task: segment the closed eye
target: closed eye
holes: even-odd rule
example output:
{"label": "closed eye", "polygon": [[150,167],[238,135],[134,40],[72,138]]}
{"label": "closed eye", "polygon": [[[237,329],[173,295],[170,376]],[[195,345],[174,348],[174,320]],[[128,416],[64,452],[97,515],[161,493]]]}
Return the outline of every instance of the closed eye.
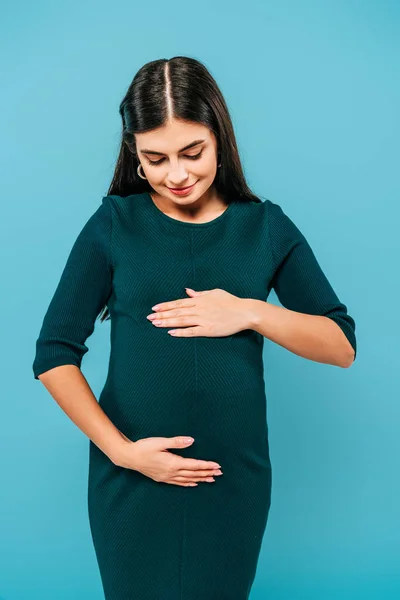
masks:
{"label": "closed eye", "polygon": [[[185,155],[185,158],[187,158],[191,160],[198,160],[201,156],[203,152],[203,150],[196,155]],[[157,161],[152,161],[146,157],[147,162],[151,165],[159,165],[166,159],[162,158]]]}

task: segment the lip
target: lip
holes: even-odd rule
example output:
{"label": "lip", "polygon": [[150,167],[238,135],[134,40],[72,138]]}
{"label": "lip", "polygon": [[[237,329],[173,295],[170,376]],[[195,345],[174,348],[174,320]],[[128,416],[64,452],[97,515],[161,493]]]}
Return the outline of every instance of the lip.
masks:
{"label": "lip", "polygon": [[167,186],[170,191],[175,194],[180,195],[184,195],[188,193],[193,189],[197,182],[196,181],[193,185],[182,188],[171,188]]}

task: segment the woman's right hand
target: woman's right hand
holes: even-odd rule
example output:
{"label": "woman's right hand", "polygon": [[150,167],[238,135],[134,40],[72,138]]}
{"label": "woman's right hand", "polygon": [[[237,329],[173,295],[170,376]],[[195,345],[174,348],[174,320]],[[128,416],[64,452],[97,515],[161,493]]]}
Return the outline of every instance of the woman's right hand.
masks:
{"label": "woman's right hand", "polygon": [[170,438],[164,437],[150,437],[128,442],[123,451],[123,455],[117,465],[138,471],[156,481],[183,486],[196,486],[198,481],[216,481],[212,476],[222,474],[220,467],[217,462],[182,457],[168,451],[167,448],[179,448],[188,447],[194,440],[188,441],[183,435]]}

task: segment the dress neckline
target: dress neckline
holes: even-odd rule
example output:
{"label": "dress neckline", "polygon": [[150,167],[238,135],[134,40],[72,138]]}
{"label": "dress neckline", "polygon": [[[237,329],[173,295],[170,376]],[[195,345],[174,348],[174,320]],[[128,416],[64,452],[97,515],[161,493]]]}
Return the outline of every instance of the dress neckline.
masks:
{"label": "dress neckline", "polygon": [[209,221],[200,223],[194,223],[173,218],[162,211],[156,205],[151,196],[149,192],[145,192],[146,198],[154,214],[159,218],[169,223],[178,227],[188,227],[193,229],[197,229],[202,228],[213,226],[221,222],[229,213],[232,209],[233,205],[236,204],[236,200],[231,200],[223,212],[215,218]]}

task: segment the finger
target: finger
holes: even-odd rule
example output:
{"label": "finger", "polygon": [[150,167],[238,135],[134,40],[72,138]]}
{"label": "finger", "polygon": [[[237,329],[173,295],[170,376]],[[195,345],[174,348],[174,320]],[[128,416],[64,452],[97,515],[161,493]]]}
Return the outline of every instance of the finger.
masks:
{"label": "finger", "polygon": [[154,310],[159,311],[169,310],[180,307],[188,307],[195,306],[195,300],[191,298],[183,298],[174,301],[159,303],[151,307],[153,311]]}
{"label": "finger", "polygon": [[191,477],[189,478],[185,477],[177,476],[173,478],[173,481],[184,482],[192,481],[193,482],[212,482],[216,480],[212,477]]}
{"label": "finger", "polygon": [[173,318],[174,317],[165,317],[161,319],[155,319],[151,321],[155,326],[164,327],[168,327],[172,326],[181,327],[192,325],[197,325],[196,320],[194,316],[189,315],[187,316],[181,316]]}
{"label": "finger", "polygon": [[168,481],[170,482],[165,482],[172,485],[185,486],[183,487],[192,486],[197,486],[198,484],[194,482],[190,482],[184,483],[186,482],[182,482]]}
{"label": "finger", "polygon": [[196,310],[189,310],[188,308],[182,309],[178,309],[166,311],[159,311],[152,313],[147,317],[151,321],[162,319],[177,317],[192,316],[196,316],[197,306],[193,305]]}
{"label": "finger", "polygon": [[177,470],[186,469],[191,471],[196,470],[204,471],[220,469],[222,467],[217,462],[198,459],[179,457],[179,460],[175,466]]}
{"label": "finger", "polygon": [[194,327],[187,327],[178,329],[168,330],[170,331],[166,332],[175,337],[206,337],[203,332],[204,331],[202,327],[201,326],[198,326]]}
{"label": "finger", "polygon": [[214,475],[218,475],[222,474],[222,471],[218,469],[204,470],[200,470],[202,471],[197,470],[193,471],[184,469],[180,469],[177,474],[177,476],[192,477],[194,476],[199,477],[209,477]]}
{"label": "finger", "polygon": [[184,288],[187,289],[193,292],[198,295],[202,295],[210,293],[213,290],[209,290],[197,291],[193,290],[190,288]]}

